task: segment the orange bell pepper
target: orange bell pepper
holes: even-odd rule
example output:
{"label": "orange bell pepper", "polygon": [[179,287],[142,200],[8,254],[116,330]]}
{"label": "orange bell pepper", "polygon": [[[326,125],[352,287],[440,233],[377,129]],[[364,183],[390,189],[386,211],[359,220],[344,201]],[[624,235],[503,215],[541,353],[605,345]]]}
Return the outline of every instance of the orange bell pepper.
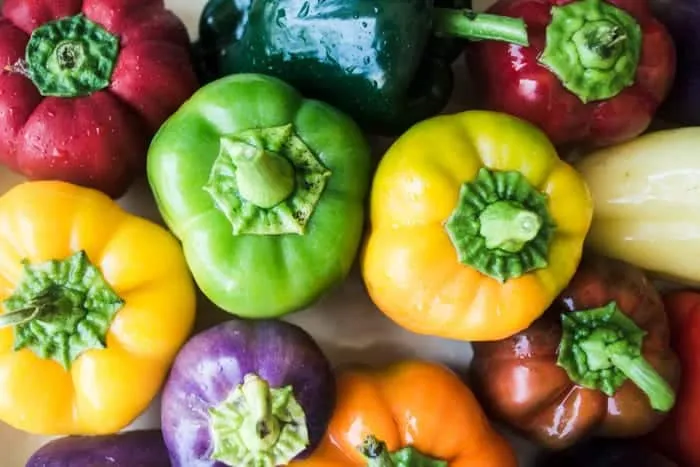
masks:
{"label": "orange bell pepper", "polygon": [[0,420],[18,429],[37,434],[55,435],[74,434],[92,435],[115,433],[130,424],[151,402],[157,394],[177,352],[190,333],[195,316],[195,289],[180,246],[174,237],[160,226],[127,213],[101,192],[61,182],[32,182],[17,186],[0,198],[0,402]]}
{"label": "orange bell pepper", "polygon": [[418,465],[425,467],[517,467],[517,461],[513,450],[503,437],[492,428],[472,392],[453,372],[437,364],[420,361],[409,361],[399,363],[379,371],[362,369],[348,370],[340,373],[337,382],[338,393],[335,411],[323,440],[314,453],[307,460],[292,462],[291,467],[342,467],[359,466],[382,467],[408,467]]}

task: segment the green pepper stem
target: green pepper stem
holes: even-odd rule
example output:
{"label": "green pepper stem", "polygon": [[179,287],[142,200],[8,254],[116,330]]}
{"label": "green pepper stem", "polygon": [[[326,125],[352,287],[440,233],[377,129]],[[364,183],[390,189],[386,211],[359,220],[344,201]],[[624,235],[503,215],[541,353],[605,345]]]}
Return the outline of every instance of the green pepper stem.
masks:
{"label": "green pepper stem", "polygon": [[609,2],[598,0],[580,0],[552,7],[552,19],[546,30],[546,40],[543,52],[537,60],[559,78],[564,87],[584,103],[608,99],[617,95],[635,82],[643,41],[643,34],[640,26],[632,15]]}
{"label": "green pepper stem", "polygon": [[222,151],[226,151],[237,168],[237,180],[239,193],[246,200],[258,207],[265,209],[272,208],[285,200],[294,192],[295,184],[295,173],[293,165],[285,158],[277,154],[241,141],[236,141],[226,138],[221,139]]}
{"label": "green pepper stem", "polygon": [[675,395],[674,391],[670,386],[644,358],[640,357],[633,357],[623,354],[612,354],[610,357],[611,362],[626,376],[637,385],[638,388],[648,396],[651,406],[656,410],[664,412],[668,412],[675,404]]}
{"label": "green pepper stem", "polygon": [[517,203],[510,201],[499,201],[488,206],[480,215],[480,235],[484,238],[486,247],[490,249],[500,249],[512,253],[520,252],[525,244],[536,237],[542,225],[542,221],[536,213],[526,209]]}
{"label": "green pepper stem", "polygon": [[528,47],[529,42],[526,24],[523,19],[475,12],[468,9],[457,9],[435,8],[433,13],[434,23],[434,33],[439,36],[457,37],[474,41],[483,40],[492,40],[506,42]]}
{"label": "green pepper stem", "polygon": [[367,467],[448,467],[448,462],[440,459],[436,459],[425,455],[421,453],[412,446],[408,446],[391,453],[388,450],[386,443],[371,435],[364,439],[362,445],[358,447],[359,452],[364,456],[367,461]]}
{"label": "green pepper stem", "polygon": [[54,297],[54,288],[50,287],[39,294],[24,307],[0,315],[0,329],[22,325],[30,322],[38,317],[54,308],[52,301]]}
{"label": "green pepper stem", "polygon": [[651,407],[657,410],[667,412],[675,405],[675,392],[664,379],[648,362],[642,354],[643,341],[647,333],[639,328],[635,322],[623,313],[614,301],[604,307],[562,314],[562,339],[559,347],[557,364],[565,370],[572,381],[586,388],[599,390],[610,397],[629,379],[643,392],[648,396]]}
{"label": "green pepper stem", "polygon": [[118,37],[110,33],[100,25],[80,14],[45,23],[33,31],[25,51],[25,65],[14,68],[18,71],[26,70],[28,77],[33,81],[41,95],[71,98],[89,95],[104,89],[110,85],[113,72],[116,65],[120,49],[120,42]]}

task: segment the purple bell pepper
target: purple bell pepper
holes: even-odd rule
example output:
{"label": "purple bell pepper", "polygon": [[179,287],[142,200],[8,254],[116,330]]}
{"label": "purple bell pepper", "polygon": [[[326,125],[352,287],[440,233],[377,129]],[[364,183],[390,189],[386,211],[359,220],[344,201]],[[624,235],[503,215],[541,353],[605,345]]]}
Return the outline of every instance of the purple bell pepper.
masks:
{"label": "purple bell pepper", "polygon": [[161,418],[163,434],[174,467],[232,467],[285,465],[293,460],[307,457],[318,444],[323,436],[335,406],[335,381],[331,365],[311,336],[298,326],[278,320],[249,321],[234,319],[196,335],[182,348],[176,359],[163,393]]}

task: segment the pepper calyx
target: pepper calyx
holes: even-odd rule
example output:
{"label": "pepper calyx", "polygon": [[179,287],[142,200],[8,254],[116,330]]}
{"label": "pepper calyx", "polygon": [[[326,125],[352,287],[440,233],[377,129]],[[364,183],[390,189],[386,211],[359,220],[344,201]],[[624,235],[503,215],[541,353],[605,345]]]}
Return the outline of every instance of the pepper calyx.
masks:
{"label": "pepper calyx", "polygon": [[642,30],[636,20],[627,12],[607,2],[600,0],[581,0],[552,8],[552,19],[546,30],[546,46],[538,61],[557,76],[564,87],[585,103],[612,98],[634,83],[641,54],[642,40]]}
{"label": "pepper calyx", "polygon": [[24,63],[14,65],[13,70],[25,74],[32,80],[42,96],[66,97],[67,98],[85,96],[109,87],[120,49],[120,42],[118,37],[110,33],[100,25],[79,14],[46,23],[34,30],[26,47]]}
{"label": "pepper calyx", "polygon": [[481,168],[474,180],[462,184],[457,205],[444,225],[460,262],[477,270],[483,274],[502,282],[519,277],[529,272],[548,266],[549,248],[556,226],[548,210],[548,198],[540,192],[518,171],[497,171]]}
{"label": "pepper calyx", "polygon": [[86,351],[106,348],[106,336],[114,318],[124,303],[107,282],[97,267],[92,264],[84,251],[80,251],[65,259],[34,264],[24,261],[24,274],[14,293],[3,302],[6,312],[0,316],[0,327],[14,327],[14,350],[29,349],[41,358],[54,360],[67,370],[80,355]]}
{"label": "pepper calyx", "polygon": [[666,413],[675,405],[675,392],[670,386],[647,361],[642,354],[643,341],[647,333],[636,325],[634,321],[624,314],[614,301],[603,307],[562,314],[562,337],[558,351],[557,365],[564,369],[573,382],[583,387],[599,390],[611,398],[628,379],[648,396],[652,408]]}
{"label": "pepper calyx", "polygon": [[212,459],[232,466],[243,465],[270,466],[287,465],[309,445],[309,437],[304,410],[296,400],[291,386],[280,388],[271,388],[265,380],[254,374],[246,374],[242,383],[235,388],[224,401],[209,409],[213,446]]}
{"label": "pepper calyx", "polygon": [[250,129],[231,136],[222,137],[220,141],[220,151],[212,167],[208,181],[203,188],[211,197],[217,209],[224,214],[231,225],[233,235],[279,235],[290,234],[303,235],[307,225],[321,199],[329,179],[332,174],[317,158],[309,147],[293,132],[293,124],[276,127]]}
{"label": "pepper calyx", "polygon": [[357,447],[358,451],[364,456],[367,461],[367,467],[448,467],[448,462],[440,459],[436,459],[421,453],[412,446],[408,446],[391,453],[388,450],[386,443],[371,435],[364,438],[362,445]]}

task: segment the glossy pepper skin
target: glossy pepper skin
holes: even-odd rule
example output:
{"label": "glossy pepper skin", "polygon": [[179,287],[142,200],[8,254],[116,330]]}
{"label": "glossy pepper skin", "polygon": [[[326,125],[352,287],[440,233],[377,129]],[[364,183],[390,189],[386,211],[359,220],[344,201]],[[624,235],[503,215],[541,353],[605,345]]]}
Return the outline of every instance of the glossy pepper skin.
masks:
{"label": "glossy pepper skin", "polygon": [[159,391],[177,351],[190,333],[195,316],[195,289],[180,247],[175,238],[162,227],[127,213],[108,197],[98,191],[56,181],[37,181],[19,185],[0,197],[0,298],[3,304],[0,319],[0,420],[19,430],[41,435],[101,435],[114,433],[124,428],[145,410]]}
{"label": "glossy pepper skin", "polygon": [[700,318],[700,293],[688,290],[669,292],[663,297],[670,324],[672,346],[677,353],[681,363],[681,376],[677,403],[673,410],[653,434],[653,440],[665,454],[685,467],[691,467],[700,465],[700,398]]}
{"label": "glossy pepper skin", "polygon": [[200,23],[199,60],[210,79],[233,73],[266,73],[285,80],[308,96],[325,101],[347,113],[370,132],[392,135],[405,131],[412,124],[439,113],[448,103],[453,87],[452,63],[462,50],[462,41],[450,37],[483,38],[528,42],[522,21],[511,18],[472,17],[466,0],[385,0],[370,2],[363,0],[325,0],[321,2],[309,2],[305,0],[273,0],[251,1],[211,0],[204,9]]}
{"label": "glossy pepper skin", "polygon": [[526,328],[545,311],[573,275],[580,260],[583,242],[592,218],[591,199],[585,184],[572,167],[563,162],[543,133],[528,123],[506,114],[471,111],[452,115],[434,117],[415,126],[397,140],[384,156],[374,177],[371,195],[371,227],[362,260],[362,274],[370,296],[379,309],[400,325],[417,333],[471,341],[502,339]]}
{"label": "glossy pepper skin", "polygon": [[115,198],[124,194],[135,178],[144,174],[148,142],[159,127],[197,88],[198,84],[190,56],[188,33],[182,21],[164,6],[164,0],[5,0],[0,17],[0,96],[0,163],[30,179],[59,180],[98,189]]}
{"label": "glossy pepper skin", "polygon": [[500,341],[475,344],[473,365],[474,386],[491,413],[546,447],[553,449],[567,448],[590,436],[617,438],[631,438],[647,434],[655,428],[673,407],[680,369],[676,355],[669,346],[669,328],[662,301],[657,291],[640,270],[621,262],[600,257],[586,257],[570,284],[547,312],[527,330]]}
{"label": "glossy pepper skin", "polygon": [[651,132],[627,142],[589,152],[574,165],[586,181],[590,189],[594,203],[594,218],[586,242],[591,251],[629,263],[666,280],[690,286],[700,285],[700,262],[687,260],[700,254],[700,230],[694,226],[700,225],[700,199],[698,195],[697,174],[700,170],[700,160],[697,155],[697,148],[700,143],[700,127],[685,127]]}
{"label": "glossy pepper skin", "polygon": [[514,451],[504,438],[493,429],[471,391],[454,373],[438,364],[424,361],[405,361],[377,370],[359,368],[343,370],[337,378],[337,399],[335,411],[321,445],[307,460],[294,462],[289,467],[418,467],[517,467]]}
{"label": "glossy pepper skin", "polygon": [[646,0],[499,0],[487,11],[494,14],[523,18],[527,24],[530,46],[507,45],[494,42],[473,43],[469,49],[469,61],[487,108],[521,117],[535,124],[545,131],[555,145],[573,144],[595,146],[608,145],[632,139],[647,129],[658,107],[669,91],[674,77],[676,64],[673,41],[664,26],[653,17]]}
{"label": "glossy pepper skin", "polygon": [[170,228],[183,243],[187,261],[200,288],[219,307],[238,316],[250,318],[277,317],[300,309],[312,303],[347,276],[360,245],[364,222],[364,204],[369,185],[371,161],[369,144],[356,124],[344,114],[322,102],[306,99],[288,84],[269,76],[240,74],[223,78],[202,88],[160,129],[148,152],[148,177],[160,211]]}

